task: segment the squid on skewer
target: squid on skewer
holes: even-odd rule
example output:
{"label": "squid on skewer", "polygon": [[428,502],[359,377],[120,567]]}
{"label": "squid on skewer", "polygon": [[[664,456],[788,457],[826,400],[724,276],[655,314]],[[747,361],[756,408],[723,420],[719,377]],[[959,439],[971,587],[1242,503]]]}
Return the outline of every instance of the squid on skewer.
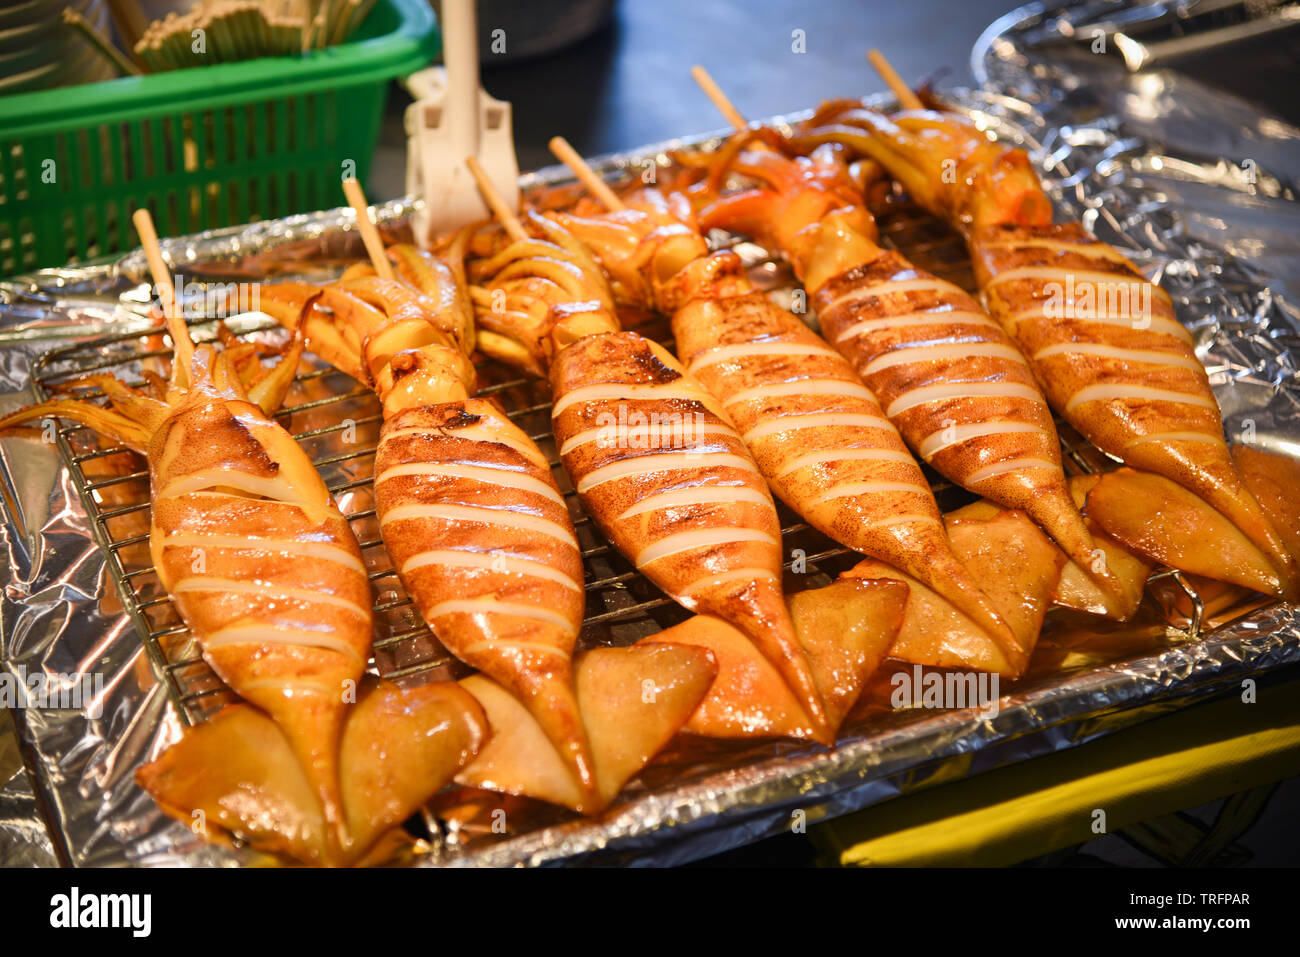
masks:
{"label": "squid on skewer", "polygon": [[837,156],[824,150],[812,159],[789,160],[776,151],[744,150],[754,137],[775,137],[771,132],[749,131],[736,136],[711,161],[710,181],[716,187],[729,170],[754,178],[763,185],[717,199],[700,211],[702,227],[721,226],[754,236],[783,252],[813,298],[822,333],[851,363],[915,453],[951,481],[994,502],[1026,512],[1094,582],[1087,609],[1124,618],[1132,609],[1070,496],[1062,466],[1059,441],[1046,401],[1016,346],[965,291],[911,265],[901,255],[877,246],[875,226]]}
{"label": "squid on skewer", "polygon": [[1163,475],[1197,494],[1241,529],[1276,568],[1273,592],[1288,598],[1300,595],[1300,567],[1236,471],[1224,437],[1222,414],[1188,332],[1178,321],[1170,298],[1121,253],[1088,233],[1079,222],[1053,223],[1053,210],[1024,151],[992,142],[968,120],[947,112],[911,109],[890,117],[856,106],[829,106],[799,139],[803,145],[839,141],[873,158],[895,176],[921,205],[952,223],[966,238],[987,308],[1025,355],[1054,408],[1095,445],[1133,467]]}
{"label": "squid on skewer", "polygon": [[687,367],[724,406],[774,492],[815,527],[854,550],[883,559],[945,595],[1008,652],[1017,644],[1015,636],[951,551],[931,489],[905,444],[848,362],[787,311],[774,304],[745,277],[739,257],[729,251],[710,253],[702,235],[689,225],[689,206],[644,190],[608,212],[585,215],[557,214],[557,218],[601,258],[622,301],[670,315],[678,350]]}
{"label": "squid on skewer", "polygon": [[493,403],[473,397],[477,380],[470,358],[476,335],[461,262],[462,236],[443,259],[403,245],[388,250],[401,279],[383,279],[367,266],[353,267],[340,282],[322,288],[286,284],[265,289],[262,306],[289,328],[302,328],[313,351],[377,391],[383,407],[383,423],[375,463],[376,504],[383,539],[403,584],[443,645],[458,658],[498,682],[527,709],[562,758],[580,809],[594,810],[599,802],[588,740],[574,692],[572,656],[584,608],[581,557],[571,518],[543,454]]}
{"label": "squid on skewer", "polygon": [[739,627],[776,667],[806,709],[821,739],[830,740],[823,702],[794,629],[782,592],[780,526],[769,491],[724,408],[662,347],[618,326],[611,293],[599,266],[572,234],[556,223],[533,214],[529,222],[544,238],[520,237],[495,255],[470,266],[478,323],[498,338],[483,350],[530,371],[548,370],[553,396],[553,426],[563,462],[584,505],[607,536],[655,584],[688,609],[713,614]]}
{"label": "squid on skewer", "polygon": [[193,344],[183,319],[167,318],[176,353],[168,384],[152,378],[147,389],[134,389],[107,375],[96,375],[77,383],[99,387],[109,399],[108,407],[66,397],[45,402],[0,417],[0,430],[47,416],[75,420],[147,457],[152,501],[150,549],[160,579],[214,671],[237,695],[265,711],[282,731],[319,803],[333,846],[346,842],[338,763],[340,740],[348,705],[365,668],[372,642],[371,590],[356,539],[308,457],[290,435],[270,417],[293,380],[302,346],[296,342],[275,369],[246,387],[239,374],[240,348]]}

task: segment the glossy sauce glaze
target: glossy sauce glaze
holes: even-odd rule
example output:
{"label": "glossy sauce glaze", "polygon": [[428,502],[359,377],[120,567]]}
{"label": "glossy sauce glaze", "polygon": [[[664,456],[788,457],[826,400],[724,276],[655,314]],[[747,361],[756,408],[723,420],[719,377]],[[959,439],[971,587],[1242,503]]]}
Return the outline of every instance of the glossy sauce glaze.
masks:
{"label": "glossy sauce glaze", "polygon": [[599,215],[560,217],[590,244],[635,305],[671,314],[678,352],[690,372],[722,404],[772,491],[815,527],[850,548],[886,559],[930,582],[991,631],[1009,641],[1014,639],[950,553],[933,495],[903,441],[848,362],[793,315],[771,303],[745,277],[738,257],[732,252],[709,253],[703,239],[668,211],[669,201],[652,190],[630,196],[628,209]]}
{"label": "glossy sauce glaze", "polygon": [[1078,223],[1036,226],[997,224],[974,229],[968,238],[978,278],[991,313],[1001,321],[1027,356],[1054,407],[1095,445],[1130,465],[1167,476],[1200,495],[1229,518],[1267,552],[1282,575],[1281,590],[1292,595],[1300,585],[1300,570],[1236,472],[1224,440],[1222,414],[1187,331],[1178,322],[1168,293],[1148,281],[1122,255],[1089,235]]}
{"label": "glossy sauce glaze", "polygon": [[584,609],[581,560],[572,521],[546,460],[535,443],[489,402],[469,397],[476,378],[468,357],[475,340],[468,289],[458,265],[397,246],[389,254],[401,265],[408,282],[381,279],[360,269],[333,287],[285,289],[281,299],[272,291],[272,311],[285,325],[306,325],[310,342],[341,368],[357,368],[379,396],[385,414],[375,461],[375,500],[382,538],[404,587],[444,648],[515,695],[554,745],[581,793],[591,796],[596,791],[587,738],[574,695],[571,657]]}

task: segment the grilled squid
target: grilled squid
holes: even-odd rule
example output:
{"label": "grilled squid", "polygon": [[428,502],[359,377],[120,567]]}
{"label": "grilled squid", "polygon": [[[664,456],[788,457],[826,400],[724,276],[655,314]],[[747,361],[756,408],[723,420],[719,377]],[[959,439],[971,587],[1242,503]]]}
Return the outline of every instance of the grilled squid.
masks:
{"label": "grilled squid", "polygon": [[804,144],[838,140],[862,151],[888,169],[920,204],[949,221],[965,235],[987,308],[1023,354],[1054,408],[1095,445],[1129,465],[1163,475],[1200,496],[1240,528],[1268,558],[1278,573],[1274,592],[1286,597],[1300,596],[1300,568],[1235,469],[1225,441],[1222,415],[1189,334],[1178,321],[1168,293],[1146,279],[1124,255],[1089,234],[1078,222],[1053,223],[1053,210],[1024,152],[994,143],[965,119],[949,113],[919,110],[888,117],[859,107],[819,113],[820,126],[801,137]]}
{"label": "grilled squid", "polygon": [[967,293],[877,246],[875,225],[836,156],[824,151],[812,159],[788,160],[775,151],[741,150],[753,131],[735,137],[712,165],[711,180],[716,183],[725,172],[734,171],[756,179],[761,186],[720,197],[699,213],[702,227],[721,226],[752,235],[784,252],[813,299],[823,336],[848,361],[915,454],[953,482],[1000,505],[1025,511],[1095,583],[1092,609],[1120,615],[1122,589],[1106,566],[1068,491],[1060,457],[1059,441],[1047,403],[1016,345]]}
{"label": "grilled squid", "polygon": [[149,542],[156,572],[214,671],[237,695],[265,711],[284,734],[320,804],[335,844],[345,841],[338,761],[344,717],[370,654],[373,631],[370,586],[357,541],[306,453],[269,414],[278,407],[293,379],[301,347],[297,342],[274,370],[244,386],[239,367],[248,347],[195,346],[182,319],[168,320],[176,352],[169,384],[153,378],[145,389],[132,388],[104,374],[80,382],[103,390],[109,401],[107,408],[84,400],[58,399],[25,408],[0,419],[0,430],[49,415],[77,421],[147,457],[152,506]]}
{"label": "grilled squid", "polygon": [[286,284],[266,289],[262,306],[289,328],[302,328],[313,351],[376,390],[383,407],[383,423],[374,466],[376,506],[383,540],[403,585],[442,644],[455,656],[499,683],[528,710],[556,749],[574,782],[580,808],[594,809],[596,786],[587,736],[574,695],[572,656],[584,609],[581,556],[572,521],[545,457],[535,444],[492,403],[472,397],[477,381],[469,358],[476,336],[458,245],[443,259],[398,245],[388,251],[402,279],[381,279],[368,267],[353,267],[341,282],[322,288]]}
{"label": "grilled squid", "polygon": [[741,629],[779,670],[825,739],[829,737],[823,704],[783,599],[780,524],[764,479],[723,406],[665,349],[635,333],[620,330],[611,294],[599,266],[566,229],[536,215],[529,221],[545,238],[517,240],[494,256],[471,265],[479,324],[501,338],[497,357],[527,369],[548,369],[553,395],[552,421],[562,460],[586,509],[606,535],[650,580],[686,608],[726,619]]}
{"label": "grilled squid", "polygon": [[652,190],[629,197],[625,209],[590,215],[556,216],[593,250],[611,275],[615,290],[627,303],[671,315],[678,353],[688,369],[724,407],[773,492],[818,530],[856,551],[879,558],[911,574],[945,596],[1005,647],[1016,643],[1015,636],[952,553],[931,489],[899,434],[846,359],[750,283],[735,252],[710,253],[679,194],[669,199]]}

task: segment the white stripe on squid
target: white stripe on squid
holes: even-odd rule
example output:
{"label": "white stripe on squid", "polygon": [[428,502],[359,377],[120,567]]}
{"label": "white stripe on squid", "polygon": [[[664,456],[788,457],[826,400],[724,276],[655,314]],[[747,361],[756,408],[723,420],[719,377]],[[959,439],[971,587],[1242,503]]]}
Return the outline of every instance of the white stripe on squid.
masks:
{"label": "white stripe on squid", "polygon": [[321,543],[276,538],[260,539],[242,535],[229,535],[198,533],[174,533],[161,538],[162,547],[186,547],[239,550],[251,550],[281,552],[335,563],[364,574],[365,568],[357,557],[337,546]]}
{"label": "white stripe on squid", "polygon": [[658,560],[683,552],[742,542],[758,542],[777,546],[777,541],[765,533],[752,529],[723,527],[700,529],[669,535],[646,547],[635,558],[634,562],[639,569]]}
{"label": "white stripe on squid", "polygon": [[1035,248],[1052,249],[1073,252],[1121,263],[1128,263],[1127,258],[1108,245],[1096,240],[1077,242],[1043,239],[1032,239],[1018,240],[1013,239],[996,241],[978,242],[979,250],[989,249],[1012,249]]}
{"label": "white stripe on squid", "polygon": [[333,651],[358,660],[364,660],[354,647],[341,639],[326,631],[317,632],[303,629],[279,628],[262,624],[247,624],[223,628],[201,640],[207,649],[236,644],[279,644],[318,648],[324,650]]}
{"label": "white stripe on squid", "polygon": [[370,610],[337,596],[313,589],[289,587],[278,583],[265,581],[245,581],[213,576],[188,576],[181,579],[170,588],[172,595],[195,592],[211,592],[257,594],[273,599],[280,598],[305,602],[326,604],[346,609],[365,617],[370,616]]}
{"label": "white stripe on squid", "polygon": [[507,468],[436,463],[422,464],[399,465],[388,468],[374,480],[375,486],[394,477],[407,476],[425,476],[462,478],[493,486],[506,487],[541,495],[563,506],[564,500],[557,490],[542,480]]}
{"label": "white stripe on squid", "polygon": [[683,400],[697,402],[725,420],[725,415],[711,396],[689,379],[680,378],[668,383],[600,383],[579,387],[558,398],[552,408],[552,420],[558,419],[562,412],[575,405],[588,402],[651,401]]}
{"label": "white stripe on squid", "polygon": [[169,481],[158,494],[157,498],[172,498],[222,487],[235,489],[282,504],[307,509],[327,504],[327,500],[311,502],[304,499],[297,489],[282,478],[266,478],[227,468],[214,468],[199,471]]}
{"label": "white stripe on squid", "polygon": [[967,424],[948,426],[929,435],[919,444],[919,451],[922,457],[928,461],[939,452],[952,446],[988,436],[1002,434],[1043,433],[1043,429],[1033,424],[1017,422],[978,422]]}
{"label": "white stripe on squid", "polygon": [[969,486],[1012,472],[1037,469],[1046,469],[1059,472],[1062,468],[1059,464],[1044,459],[1032,457],[1027,457],[1008,460],[988,466],[973,473],[966,477],[963,484]]}
{"label": "white stripe on squid", "polygon": [[441,602],[428,610],[427,617],[432,619],[446,615],[460,613],[476,615],[504,615],[531,619],[553,625],[568,634],[576,633],[576,626],[574,622],[551,610],[530,605],[500,601],[493,595],[471,599],[454,599]]}
{"label": "white stripe on squid", "polygon": [[890,482],[882,481],[880,482],[848,482],[833,484],[824,492],[809,499],[806,504],[810,507],[818,505],[828,501],[860,495],[904,492],[929,494],[929,489],[912,483]]}
{"label": "white stripe on squid", "polygon": [[661,422],[622,429],[615,426],[599,426],[578,432],[565,441],[560,449],[560,456],[568,456],[574,449],[595,441],[604,441],[608,447],[624,448],[635,447],[645,440],[653,438],[658,441],[646,447],[662,448],[665,444],[662,440],[665,436],[671,439],[667,448],[679,448],[685,446],[685,439],[708,435],[735,436],[734,429],[724,424],[699,424],[682,421],[671,421],[665,424]]}
{"label": "white stripe on squid", "polygon": [[567,659],[571,656],[571,652],[540,641],[534,642],[496,638],[474,643],[464,648],[461,653],[467,657],[485,649],[508,648],[516,648],[535,653],[547,654]]}
{"label": "white stripe on squid", "polygon": [[786,396],[817,395],[822,396],[845,396],[874,401],[872,394],[860,383],[838,379],[801,379],[789,382],[764,384],[737,392],[723,400],[727,406],[757,399],[765,399]]}
{"label": "white stripe on squid", "polygon": [[404,575],[428,566],[443,567],[482,568],[498,572],[511,573],[553,581],[574,591],[583,590],[577,581],[567,574],[534,557],[500,552],[477,552],[451,548],[426,550],[413,555],[403,565],[400,572]]}
{"label": "white stripe on squid", "polygon": [[758,579],[778,580],[778,574],[770,569],[754,567],[736,569],[698,580],[694,582],[685,590],[685,594],[691,595],[709,588],[714,588],[736,580],[751,581]]}
{"label": "white stripe on squid", "polygon": [[404,505],[390,510],[381,517],[381,528],[395,521],[428,519],[451,522],[473,522],[512,528],[521,531],[546,535],[577,548],[576,540],[570,530],[559,523],[528,513],[484,506],[431,504],[427,505]]}
{"label": "white stripe on squid", "polygon": [[1173,402],[1197,406],[1219,412],[1217,404],[1212,398],[1158,388],[1120,383],[1116,384],[1099,384],[1088,386],[1074,393],[1070,398],[1064,411],[1069,414],[1081,405],[1091,402],[1129,399]]}
{"label": "white stripe on squid", "polygon": [[1112,326],[1131,331],[1149,332],[1173,337],[1190,344],[1193,340],[1191,333],[1177,321],[1158,316],[1108,315],[1092,315],[1085,317],[1074,316],[1064,320],[1059,317],[1046,316],[1040,306],[1011,314],[1005,318],[1013,331],[1023,321],[1031,320],[1058,323],[1063,321],[1093,323]]}
{"label": "white stripe on squid", "polygon": [[689,449],[641,455],[620,460],[598,468],[579,478],[576,489],[579,495],[585,494],[598,485],[657,472],[727,467],[757,472],[756,466],[747,458],[731,452],[699,453]]}
{"label": "white stripe on squid", "polygon": [[855,288],[836,299],[828,306],[828,310],[837,308],[844,304],[867,298],[874,298],[892,294],[919,291],[931,291],[968,298],[968,294],[952,283],[933,277],[932,278],[903,280],[889,280],[869,286]]}
{"label": "white stripe on squid", "polygon": [[694,375],[698,369],[733,359],[739,359],[763,356],[791,357],[796,356],[824,356],[842,362],[842,357],[829,347],[817,344],[804,344],[793,342],[779,341],[775,342],[749,343],[717,346],[705,350],[693,358],[688,365],[688,371]]}
{"label": "white stripe on squid", "polygon": [[739,502],[746,502],[771,507],[772,501],[763,491],[746,486],[707,485],[684,488],[676,488],[658,492],[642,499],[617,516],[616,521],[645,513],[686,506],[719,504],[726,505]]}
{"label": "white stripe on squid", "polygon": [[845,448],[824,450],[802,454],[781,465],[774,477],[779,479],[802,468],[827,463],[832,464],[843,461],[877,461],[898,463],[916,467],[916,463],[911,453],[903,449],[865,448]]}
{"label": "white stripe on squid", "polygon": [[1045,279],[1057,281],[1064,289],[1068,279],[1077,289],[1082,283],[1097,284],[1137,284],[1152,285],[1154,289],[1161,289],[1139,275],[1136,276],[1128,272],[1109,272],[1097,270],[1076,270],[1058,266],[1028,266],[1016,267],[999,272],[986,284],[990,287],[1000,283],[1025,279]]}
{"label": "white stripe on squid", "polygon": [[769,436],[802,429],[828,427],[856,427],[879,428],[894,431],[892,424],[882,416],[863,413],[833,412],[826,413],[816,412],[809,412],[784,415],[759,424],[744,434],[743,439],[747,445]]}
{"label": "white stripe on squid", "polygon": [[946,360],[961,360],[975,358],[990,358],[1003,359],[1022,364],[1026,361],[1019,351],[1007,345],[982,342],[966,343],[914,344],[904,343],[874,359],[861,372],[864,378],[884,369],[905,364]]}
{"label": "white stripe on squid", "polygon": [[1002,398],[1021,399],[1045,404],[1045,398],[1034,385],[996,381],[992,382],[947,382],[908,390],[891,403],[886,414],[892,418],[912,408],[933,402],[975,398]]}
{"label": "white stripe on squid", "polygon": [[1119,361],[1161,365],[1177,366],[1199,372],[1204,372],[1204,367],[1194,356],[1190,357],[1162,351],[1131,349],[1097,343],[1066,342],[1048,346],[1035,353],[1033,357],[1034,362],[1060,355],[1080,354],[1115,359]]}
{"label": "white stripe on squid", "polygon": [[968,310],[939,311],[910,313],[890,317],[864,320],[854,323],[846,328],[835,340],[838,344],[874,331],[889,331],[901,328],[957,325],[964,326],[987,326],[1001,331],[1001,327],[984,314]]}
{"label": "white stripe on squid", "polygon": [[1199,442],[1218,445],[1227,445],[1223,436],[1206,433],[1182,431],[1169,431],[1149,434],[1132,440],[1124,448],[1130,448],[1136,445],[1154,442],[1169,442],[1176,441]]}

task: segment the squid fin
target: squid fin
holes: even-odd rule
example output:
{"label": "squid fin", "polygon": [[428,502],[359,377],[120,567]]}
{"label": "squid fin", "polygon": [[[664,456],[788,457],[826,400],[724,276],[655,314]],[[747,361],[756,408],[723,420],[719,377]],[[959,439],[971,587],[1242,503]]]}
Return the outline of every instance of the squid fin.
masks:
{"label": "squid fin", "polygon": [[718,664],[718,675],[684,730],[697,735],[718,738],[792,737],[816,740],[829,745],[897,635],[907,602],[908,587],[901,581],[848,579],[787,596],[791,617],[824,702],[830,729],[830,737],[820,734],[781,675],[742,632],[717,617],[700,614],[643,641],[695,645],[710,650]]}
{"label": "squid fin", "polygon": [[187,732],[179,742],[136,772],[136,778],[166,812],[206,836],[238,835],[257,849],[312,864],[350,864],[430,799],[479,748],[489,732],[481,707],[454,683],[438,682],[411,689],[368,678],[348,715],[341,741],[339,758],[349,839],[344,848],[330,842],[318,799],[282,731],[263,711],[246,704],[232,705]]}
{"label": "squid fin", "polygon": [[572,775],[535,720],[510,693],[481,674],[468,677],[461,682],[482,704],[495,733],[472,764],[455,777],[459,784],[536,798],[589,814],[598,813],[612,801],[628,780],[637,773],[678,733],[704,696],[717,671],[712,656],[704,650],[655,642],[624,648],[595,648],[582,655],[575,664],[575,685],[581,714],[589,737],[598,790],[599,806],[585,805]]}
{"label": "squid fin", "polygon": [[1279,595],[1284,587],[1277,570],[1264,553],[1241,530],[1197,495],[1164,476],[1123,467],[1102,477],[1087,495],[1086,514],[1106,532],[1128,548],[1156,562],[1197,575],[1242,586],[1264,594]]}
{"label": "squid fin", "polygon": [[972,620],[922,584],[878,561],[866,560],[845,573],[845,577],[894,578],[906,581],[911,587],[906,614],[889,656],[916,664],[992,671],[1009,678],[1018,677],[1026,668],[1066,557],[1021,511],[1002,510],[987,519],[946,515],[951,548],[1010,627],[1019,646],[1007,651]]}

